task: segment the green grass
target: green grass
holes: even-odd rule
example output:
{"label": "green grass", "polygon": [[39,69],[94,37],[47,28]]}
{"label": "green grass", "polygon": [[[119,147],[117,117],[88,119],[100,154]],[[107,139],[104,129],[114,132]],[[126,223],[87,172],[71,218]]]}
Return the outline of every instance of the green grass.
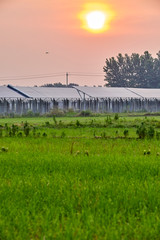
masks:
{"label": "green grass", "polygon": [[[3,135],[0,139],[0,148],[8,149],[8,151],[0,151],[0,239],[9,240],[20,239],[46,239],[84,239],[82,240],[99,239],[120,240],[159,239],[160,224],[160,141],[155,138],[151,140],[147,139],[141,140],[136,137],[136,128],[131,127],[130,123],[136,120],[126,120],[122,128],[116,128],[111,126],[103,127],[88,126],[78,127],[72,126],[52,127],[50,128],[44,127],[46,120],[33,118],[31,125],[35,124],[41,133],[46,132],[46,137],[39,136],[34,137],[31,132],[28,137],[6,137]],[[122,137],[126,125],[130,126],[129,131],[133,139],[123,139],[116,138],[115,131],[117,130]],[[92,135],[96,130],[99,137],[105,131],[113,139],[103,138],[96,138]],[[9,124],[18,123],[15,119],[2,119],[1,125],[7,122]],[[85,123],[90,122],[90,118],[82,118]],[[68,124],[71,120],[75,123],[77,118],[67,119]],[[104,124],[104,118],[100,119],[94,118]],[[149,151],[150,154],[144,155],[144,150]],[[62,132],[65,132],[66,136],[60,137]],[[154,123],[152,118],[149,123]],[[55,132],[57,137],[52,137]]]}

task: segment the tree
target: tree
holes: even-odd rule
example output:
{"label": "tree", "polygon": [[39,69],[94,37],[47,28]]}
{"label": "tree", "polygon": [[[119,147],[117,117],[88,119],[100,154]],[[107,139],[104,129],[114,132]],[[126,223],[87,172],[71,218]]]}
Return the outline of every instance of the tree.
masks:
{"label": "tree", "polygon": [[68,84],[68,86],[65,84],[63,84],[59,82],[60,83],[56,83],[52,84],[52,83],[42,85],[41,87],[51,87],[62,88],[69,87],[80,86],[78,84],[72,83]]}
{"label": "tree", "polygon": [[156,74],[156,80],[158,83],[158,88],[160,88],[160,50],[157,54],[157,58],[155,59],[154,70]]}
{"label": "tree", "polygon": [[160,86],[160,52],[157,53],[157,58],[153,58],[151,54],[147,51],[145,51],[144,54],[140,55],[136,53],[132,53],[131,57],[127,54],[123,55],[119,53],[115,60],[114,56],[113,58],[106,59],[106,64],[103,69],[105,73],[105,81],[107,81],[106,86],[115,87],[129,87],[150,88],[159,88]]}

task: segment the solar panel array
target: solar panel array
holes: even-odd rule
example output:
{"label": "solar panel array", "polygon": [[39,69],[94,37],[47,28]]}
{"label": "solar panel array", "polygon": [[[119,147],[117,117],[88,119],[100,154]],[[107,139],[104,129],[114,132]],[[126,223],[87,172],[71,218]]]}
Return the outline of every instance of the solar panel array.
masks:
{"label": "solar panel array", "polygon": [[83,87],[77,86],[73,88],[61,88],[39,87],[15,87],[8,85],[8,87],[6,86],[0,86],[0,98],[24,98],[26,97],[35,99],[36,98],[47,99],[51,98],[58,99],[74,99],[95,98],[134,98],[138,99],[147,98],[154,98],[159,99],[160,97],[160,89],[153,89],[131,88],[121,88],[113,87],[115,88],[109,87]]}

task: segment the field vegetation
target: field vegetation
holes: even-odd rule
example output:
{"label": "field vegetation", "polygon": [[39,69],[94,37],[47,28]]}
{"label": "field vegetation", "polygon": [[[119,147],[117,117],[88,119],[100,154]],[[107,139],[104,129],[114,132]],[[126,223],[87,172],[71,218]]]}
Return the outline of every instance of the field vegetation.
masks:
{"label": "field vegetation", "polygon": [[123,240],[134,239],[159,239],[160,225],[160,116],[147,116],[143,114],[129,116],[125,114],[116,115],[64,117],[42,117],[0,118],[0,239],[9,240],[20,239],[40,239],[44,240],[57,239],[81,239],[85,240],[96,239]]}

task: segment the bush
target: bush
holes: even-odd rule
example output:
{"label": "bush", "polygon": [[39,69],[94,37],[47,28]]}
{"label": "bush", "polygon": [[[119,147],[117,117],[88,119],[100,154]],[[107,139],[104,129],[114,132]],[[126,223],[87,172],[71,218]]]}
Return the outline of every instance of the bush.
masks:
{"label": "bush", "polygon": [[26,122],[25,121],[24,128],[24,133],[26,137],[29,136],[30,130],[29,124]]}
{"label": "bush", "polygon": [[112,124],[112,120],[110,116],[107,116],[107,118],[105,120],[106,125],[108,125]]}
{"label": "bush", "polygon": [[77,126],[75,127],[80,127],[81,125],[80,121],[78,119],[75,124]]}
{"label": "bush", "polygon": [[28,110],[26,114],[27,117],[33,117],[34,115],[33,111],[29,110]]}
{"label": "bush", "polygon": [[76,116],[77,113],[72,109],[71,108],[67,110],[66,115],[67,116],[71,116],[69,117]]}
{"label": "bush", "polygon": [[129,133],[128,129],[125,129],[123,133],[125,138],[129,135]]}
{"label": "bush", "polygon": [[47,134],[45,132],[41,135],[44,137],[47,137]]}
{"label": "bush", "polygon": [[155,133],[155,129],[151,126],[150,126],[147,132],[147,136],[150,140],[151,139],[154,137]]}
{"label": "bush", "polygon": [[82,111],[77,115],[80,116],[85,117],[92,116],[92,112],[88,110],[84,111]]}
{"label": "bush", "polygon": [[18,126],[13,124],[12,125],[11,129],[12,135],[13,136],[15,136],[18,131]]}
{"label": "bush", "polygon": [[48,117],[53,117],[53,116],[57,117],[61,117],[65,116],[65,112],[62,110],[58,109],[54,109],[52,110],[48,113],[45,114],[47,118]]}
{"label": "bush", "polygon": [[147,134],[147,130],[145,124],[142,122],[140,126],[138,126],[136,133],[140,139],[144,139],[145,138]]}
{"label": "bush", "polygon": [[53,115],[53,120],[55,124],[56,125],[57,125],[57,121],[55,115]]}
{"label": "bush", "polygon": [[22,137],[23,135],[23,133],[22,132],[18,132],[17,135],[18,137]]}
{"label": "bush", "polygon": [[114,120],[118,120],[119,118],[119,116],[117,112],[114,117]]}
{"label": "bush", "polygon": [[137,129],[136,133],[138,134],[139,138],[144,139],[146,137],[148,137],[150,139],[154,138],[155,134],[155,130],[153,126],[149,126],[149,128],[147,129],[145,124],[142,122],[141,124]]}

